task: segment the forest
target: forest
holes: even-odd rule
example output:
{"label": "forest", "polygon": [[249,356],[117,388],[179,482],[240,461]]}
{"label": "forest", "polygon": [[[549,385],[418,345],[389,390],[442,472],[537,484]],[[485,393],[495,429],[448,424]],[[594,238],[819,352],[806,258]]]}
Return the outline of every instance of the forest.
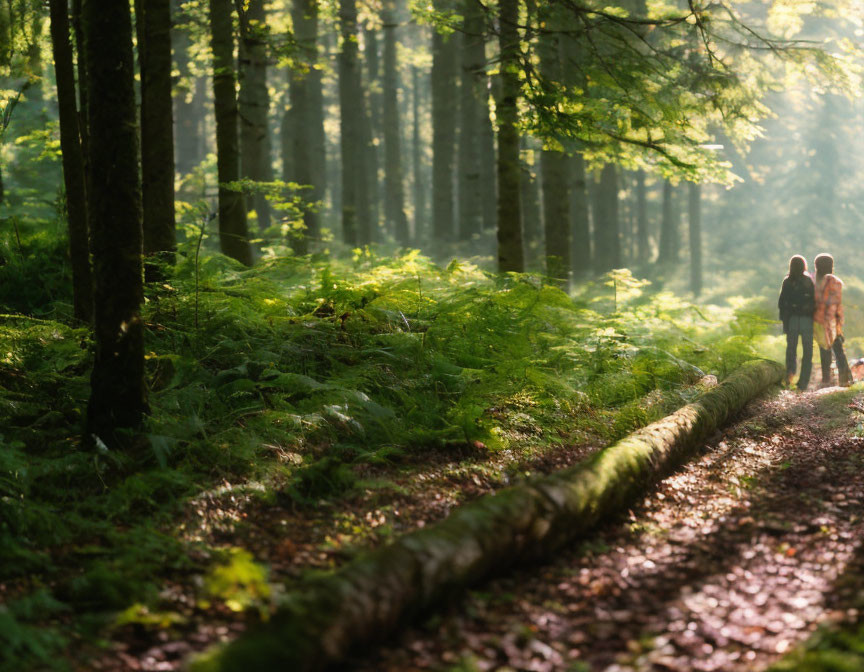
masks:
{"label": "forest", "polygon": [[858,269],[864,208],[864,7],[851,0],[0,0],[0,671],[318,670],[475,672],[864,671],[864,384],[864,269]]}

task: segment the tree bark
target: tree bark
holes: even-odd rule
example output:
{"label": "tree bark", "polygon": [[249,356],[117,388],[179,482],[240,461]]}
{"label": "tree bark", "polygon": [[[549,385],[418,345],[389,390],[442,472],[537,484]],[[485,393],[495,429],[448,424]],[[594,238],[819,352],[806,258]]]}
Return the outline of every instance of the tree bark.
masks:
{"label": "tree bark", "polygon": [[385,160],[385,212],[388,230],[392,231],[397,242],[401,245],[407,245],[409,241],[408,222],[404,207],[404,187],[402,166],[400,120],[398,96],[399,84],[397,56],[397,46],[398,42],[397,29],[399,18],[396,0],[386,0],[383,18],[384,24],[384,50],[383,57],[384,65],[383,94],[384,100],[383,121]]}
{"label": "tree bark", "polygon": [[638,263],[643,264],[649,260],[650,254],[650,247],[648,227],[647,206],[647,197],[645,181],[645,171],[640,169],[637,173],[636,178],[637,222],[637,259]]}
{"label": "tree bark", "polygon": [[[454,182],[456,127],[458,105],[454,103],[458,85],[458,45],[455,35],[446,36],[433,29],[432,44],[433,60],[431,78],[433,142],[432,193],[432,225],[433,241],[439,249],[454,239]],[[440,0],[434,5],[439,9],[446,9],[450,6]]]}
{"label": "tree bark", "polygon": [[131,13],[129,3],[112,0],[86,0],[83,21],[86,36],[86,65],[88,74],[91,174],[92,180],[88,212],[93,262],[94,328],[96,347],[86,425],[86,436],[97,437],[111,449],[128,446],[128,435],[123,431],[138,429],[147,410],[144,382],[143,326],[139,311],[143,302],[141,191],[139,179]]}
{"label": "tree bark", "polygon": [[524,272],[524,256],[521,215],[519,137],[518,124],[518,101],[520,96],[519,67],[520,38],[518,29],[519,21],[519,0],[500,0],[500,23],[499,38],[501,69],[501,94],[497,107],[498,129],[498,158],[497,162],[498,176],[498,268],[500,272]]}
{"label": "tree bark", "polygon": [[428,229],[425,181],[423,170],[423,145],[421,141],[421,120],[420,116],[421,100],[421,85],[417,66],[412,66],[412,170],[414,217],[414,228],[413,237],[415,242],[425,238]]}
{"label": "tree bark", "polygon": [[[238,102],[240,125],[241,173],[243,177],[258,182],[269,182],[273,180],[270,137],[268,120],[270,101],[267,83],[267,18],[263,0],[250,0],[238,4],[240,15],[240,89]],[[247,212],[255,211],[259,230],[266,230],[271,225],[271,207],[264,193],[257,190],[247,196],[246,203]]]}
{"label": "tree bark", "polygon": [[485,14],[483,7],[474,0],[463,0],[463,26],[460,92],[460,123],[458,152],[459,182],[458,196],[459,206],[459,239],[465,241],[480,233],[482,226],[482,204],[483,192],[481,188],[481,124],[484,107],[488,118],[488,105],[486,101]]}
{"label": "tree bark", "polygon": [[294,169],[292,180],[312,188],[302,193],[305,202],[304,219],[305,230],[297,237],[296,250],[298,254],[308,254],[310,241],[317,240],[320,234],[320,221],[319,204],[324,196],[322,185],[324,168],[322,161],[324,147],[318,144],[323,141],[323,134],[319,135],[318,126],[323,124],[321,102],[316,91],[316,86],[320,89],[320,72],[316,67],[317,61],[318,5],[316,0],[295,0],[292,11],[295,38],[298,44],[304,71],[292,73],[291,84],[292,127],[291,138]]}
{"label": "tree bark", "polygon": [[348,563],[337,571],[313,580],[266,623],[226,646],[216,648],[191,665],[191,672],[244,672],[251,669],[306,671],[323,669],[344,659],[355,647],[365,646],[394,632],[411,617],[418,618],[436,604],[518,564],[536,562],[590,534],[598,525],[625,510],[644,496],[646,491],[686,460],[751,399],[782,379],[782,367],[775,362],[751,361],[695,401],[663,419],[633,433],[577,465],[483,497],[460,508],[440,523],[405,535]]}
{"label": "tree bark", "polygon": [[703,283],[702,254],[701,211],[701,186],[696,183],[690,183],[688,194],[689,235],[690,255],[690,288],[695,297],[699,297],[702,291]]}
{"label": "tree bark", "polygon": [[217,163],[219,186],[219,220],[220,248],[224,254],[246,265],[252,265],[252,250],[249,242],[244,197],[241,192],[225,187],[229,183],[238,181],[240,177],[240,151],[238,133],[238,109],[235,86],[234,47],[231,0],[209,0],[211,31],[211,43],[213,54],[213,88],[216,123]]}
{"label": "tree bark", "polygon": [[89,195],[91,184],[89,149],[88,87],[88,80],[86,60],[86,37],[83,24],[83,15],[85,0],[72,0],[71,6],[72,10],[72,25],[75,38],[75,45],[77,56],[78,95],[78,124],[82,155],[84,166],[84,178],[86,191]]}
{"label": "tree bark", "polygon": [[540,272],[543,266],[544,246],[544,233],[542,212],[540,151],[536,148],[537,144],[531,136],[522,136],[520,142],[521,176],[520,180],[521,188],[522,220],[523,243],[526,269]]}
{"label": "tree bark", "polygon": [[[544,216],[545,260],[544,265],[546,274],[564,288],[568,287],[571,268],[570,213],[569,178],[568,170],[570,161],[561,147],[554,147],[547,145],[541,152],[541,170]],[[563,74],[562,47],[559,34],[548,32],[541,35],[539,43],[541,75],[544,80],[551,85],[561,83]]]}
{"label": "tree bark", "polygon": [[364,126],[368,128],[368,121],[362,89],[357,40],[357,17],[356,0],[340,0],[340,24],[342,44],[339,56],[339,84],[341,143],[342,221],[344,242],[351,246],[364,245],[371,241],[371,229],[369,203],[368,148]]}
{"label": "tree bark", "polygon": [[367,177],[369,197],[369,215],[371,226],[369,242],[378,239],[380,223],[380,208],[382,191],[379,166],[380,162],[378,147],[381,140],[381,124],[382,110],[379,54],[378,53],[378,32],[367,24],[364,28],[364,49],[366,72],[365,86],[361,86],[361,91],[365,90],[366,108],[368,112],[364,124],[364,142],[366,147]]}
{"label": "tree bark", "polygon": [[675,190],[671,182],[665,180],[663,186],[662,219],[657,263],[662,265],[667,264],[677,264],[679,260],[680,236],[680,219],[675,197]]}
{"label": "tree bark", "polygon": [[50,27],[56,80],[66,206],[69,231],[70,257],[72,274],[74,316],[84,322],[91,322],[93,310],[92,281],[90,264],[84,165],[79,133],[72,48],[69,35],[68,0],[50,0]]}
{"label": "tree bark", "polygon": [[594,272],[598,275],[620,267],[621,262],[620,253],[620,244],[618,202],[618,178],[616,165],[610,163],[603,167],[595,198],[594,239]]}
{"label": "tree bark", "polygon": [[[170,0],[135,0],[137,37],[141,85],[141,159],[143,218],[143,250],[145,257],[169,252],[169,259],[176,248],[174,174],[174,152],[172,100],[171,15]],[[152,281],[159,278],[157,267],[145,263],[145,280]]]}
{"label": "tree bark", "polygon": [[570,158],[570,222],[572,234],[572,251],[571,262],[574,278],[590,276],[592,259],[591,246],[591,237],[589,211],[585,164],[583,156],[577,153]]}
{"label": "tree bark", "polygon": [[76,102],[75,77],[72,48],[69,33],[70,27],[67,0],[50,0],[51,34],[56,79],[66,206],[69,231],[70,255],[73,283],[73,309],[76,319],[91,323],[93,310],[92,283],[90,262],[83,152],[79,135],[79,120]]}

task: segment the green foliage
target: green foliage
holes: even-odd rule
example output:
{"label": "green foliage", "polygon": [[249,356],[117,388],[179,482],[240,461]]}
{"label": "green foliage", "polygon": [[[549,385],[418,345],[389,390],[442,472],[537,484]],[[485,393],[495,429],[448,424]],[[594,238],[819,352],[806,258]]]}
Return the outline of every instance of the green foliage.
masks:
{"label": "green foliage", "polygon": [[[20,587],[22,599],[29,599],[24,584],[51,585],[52,607],[96,616],[77,621],[78,635],[138,603],[147,606],[162,575],[193,562],[170,528],[186,498],[222,481],[260,480],[272,505],[307,505],[347,496],[364,483],[359,477],[368,464],[387,470],[409,455],[420,460],[428,449],[470,444],[471,449],[528,451],[576,431],[609,442],[688,401],[704,372],[722,375],[753,355],[753,343],[765,323],[724,308],[695,308],[618,270],[574,298],[530,275],[493,276],[466,262],[439,267],[417,253],[379,259],[371,250],[360,250],[348,261],[268,255],[252,270],[219,255],[195,259],[195,240],[180,245],[177,266],[162,283],[148,287],[145,313],[148,380],[152,413],[147,430],[151,452],[133,457],[83,449],[77,436],[86,403],[91,352],[88,333],[56,321],[13,315],[0,317],[0,551],[1,580]],[[68,633],[38,628],[48,617],[23,608],[3,614],[15,623],[7,635],[22,667],[61,645]],[[228,599],[253,608],[267,596],[240,583]],[[51,245],[37,236],[26,243],[35,258]],[[26,298],[33,313],[43,298]]]}

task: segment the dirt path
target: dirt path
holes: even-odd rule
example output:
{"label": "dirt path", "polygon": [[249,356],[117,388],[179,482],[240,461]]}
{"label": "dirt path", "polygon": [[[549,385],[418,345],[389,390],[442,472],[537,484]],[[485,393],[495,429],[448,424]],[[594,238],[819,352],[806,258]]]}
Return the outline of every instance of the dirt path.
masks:
{"label": "dirt path", "polygon": [[864,439],[859,437],[856,392],[831,389],[797,395],[787,391],[751,405],[742,419],[706,447],[706,453],[669,478],[633,512],[580,548],[565,552],[552,564],[519,570],[470,594],[465,600],[368,657],[351,661],[347,668],[368,671],[443,670],[622,671],[761,670],[807,637],[820,621],[857,617],[852,598],[864,588]]}

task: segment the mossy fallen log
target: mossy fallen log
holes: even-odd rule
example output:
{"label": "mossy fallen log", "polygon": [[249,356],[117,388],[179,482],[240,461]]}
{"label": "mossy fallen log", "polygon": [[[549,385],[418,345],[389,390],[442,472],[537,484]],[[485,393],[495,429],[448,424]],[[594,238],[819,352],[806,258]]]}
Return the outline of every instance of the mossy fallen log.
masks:
{"label": "mossy fallen log", "polygon": [[693,403],[619,441],[580,465],[488,495],[462,507],[438,524],[398,537],[393,543],[361,556],[337,571],[313,580],[304,591],[290,596],[270,621],[228,645],[206,652],[189,666],[195,672],[305,671],[321,669],[344,658],[355,646],[379,640],[440,600],[516,563],[536,560],[590,532],[600,522],[633,503],[652,484],[683,462],[699,445],[750,400],[782,378],[783,368],[772,361],[751,361]]}

